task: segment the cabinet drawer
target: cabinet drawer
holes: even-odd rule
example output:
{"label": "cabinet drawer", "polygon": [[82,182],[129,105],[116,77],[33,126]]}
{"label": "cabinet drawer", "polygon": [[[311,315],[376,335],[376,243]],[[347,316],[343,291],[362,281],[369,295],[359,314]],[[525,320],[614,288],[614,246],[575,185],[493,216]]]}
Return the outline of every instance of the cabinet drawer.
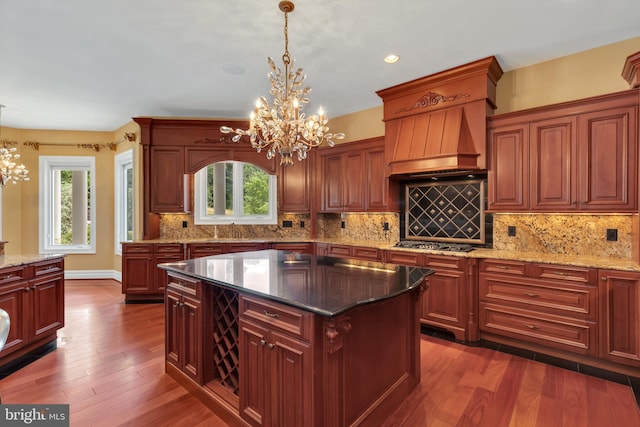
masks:
{"label": "cabinet drawer", "polygon": [[128,254],[141,253],[149,254],[153,252],[153,244],[138,244],[122,243],[122,250],[124,254]]}
{"label": "cabinet drawer", "polygon": [[545,264],[536,264],[534,267],[533,272],[536,277],[564,280],[591,284],[595,286],[597,283],[597,271],[593,269],[577,267],[561,265]]}
{"label": "cabinet drawer", "polygon": [[592,356],[597,356],[597,328],[595,323],[565,318],[559,316],[543,315],[524,310],[481,302],[479,315],[480,325],[480,330],[554,348]]}
{"label": "cabinet drawer", "polygon": [[311,325],[313,314],[273,302],[241,295],[240,297],[239,308],[240,315],[270,326],[275,327],[294,335],[309,339],[311,334]]}
{"label": "cabinet drawer", "polygon": [[526,271],[526,263],[524,262],[508,260],[499,260],[485,259],[480,261],[479,270],[481,272],[493,272],[497,273],[524,276]]}
{"label": "cabinet drawer", "polygon": [[432,268],[437,269],[446,268],[459,270],[464,269],[465,259],[452,256],[426,255],[426,266]]}
{"label": "cabinet drawer", "polygon": [[15,266],[13,267],[7,267],[0,270],[0,285],[8,284],[27,279],[28,272],[24,266]]}
{"label": "cabinet drawer", "polygon": [[49,260],[36,263],[33,264],[34,272],[34,277],[37,277],[50,274],[63,272],[64,268],[64,264],[63,259],[57,259],[53,260]]}
{"label": "cabinet drawer", "polygon": [[312,244],[308,243],[274,243],[271,245],[272,249],[279,250],[295,252],[308,253],[312,253],[313,249]]}
{"label": "cabinet drawer", "polygon": [[386,251],[385,260],[386,262],[391,263],[403,265],[418,266],[422,266],[422,258],[421,254],[416,252],[402,251]]}
{"label": "cabinet drawer", "polygon": [[155,247],[155,252],[158,253],[183,253],[183,245],[178,243],[174,244],[156,244]]}
{"label": "cabinet drawer", "polygon": [[502,277],[498,275],[481,274],[479,281],[479,291],[480,299],[488,302],[525,304],[529,307],[534,306],[543,311],[573,318],[596,320],[597,316],[597,287],[586,286],[569,283],[522,278],[515,280],[511,277]]}
{"label": "cabinet drawer", "polygon": [[261,243],[227,243],[225,252],[227,253],[244,252],[255,251],[264,249],[265,244]]}
{"label": "cabinet drawer", "polygon": [[189,258],[195,258],[221,254],[224,253],[222,244],[189,244]]}
{"label": "cabinet drawer", "polygon": [[202,290],[202,281],[178,275],[172,272],[168,272],[167,275],[168,278],[167,283],[167,287],[171,288],[180,293],[188,295],[192,295],[199,299],[201,298]]}
{"label": "cabinet drawer", "polygon": [[352,247],[353,252],[352,256],[356,258],[364,259],[368,260],[379,261],[381,260],[381,255],[380,250],[376,248],[358,247]]}
{"label": "cabinet drawer", "polygon": [[328,248],[328,254],[329,256],[333,256],[350,257],[351,255],[351,246],[335,245],[329,245]]}

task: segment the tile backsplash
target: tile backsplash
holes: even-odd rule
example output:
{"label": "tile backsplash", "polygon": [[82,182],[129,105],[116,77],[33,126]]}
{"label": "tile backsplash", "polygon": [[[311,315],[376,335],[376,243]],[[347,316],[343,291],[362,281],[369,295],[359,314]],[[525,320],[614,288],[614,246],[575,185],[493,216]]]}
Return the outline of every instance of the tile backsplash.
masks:
{"label": "tile backsplash", "polygon": [[[601,215],[571,214],[493,214],[493,249],[516,251],[529,251],[555,254],[578,255],[631,258],[632,244],[632,215],[605,214]],[[607,229],[617,230],[617,241],[606,241]],[[512,229],[514,236],[509,236],[509,227],[513,227]]]}

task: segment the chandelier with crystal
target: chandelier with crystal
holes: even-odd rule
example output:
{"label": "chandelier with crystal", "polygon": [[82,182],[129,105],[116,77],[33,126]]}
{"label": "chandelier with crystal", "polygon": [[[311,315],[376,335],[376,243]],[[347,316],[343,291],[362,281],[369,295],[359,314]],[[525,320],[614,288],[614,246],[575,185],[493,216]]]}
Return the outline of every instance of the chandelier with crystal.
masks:
{"label": "chandelier with crystal", "polygon": [[[7,183],[12,182],[16,184],[20,181],[29,181],[28,171],[23,164],[17,164],[16,161],[20,158],[20,154],[14,154],[18,150],[14,147],[8,147],[13,144],[6,140],[0,138],[0,187],[4,187]],[[5,105],[0,105],[0,124],[1,122],[1,112]],[[1,133],[1,125],[0,127],[0,135]]]}
{"label": "chandelier with crystal", "polygon": [[321,109],[317,115],[306,116],[303,112],[303,104],[309,103],[308,93],[312,91],[310,87],[301,88],[306,76],[301,67],[294,71],[295,59],[291,59],[288,49],[288,14],[294,10],[294,3],[290,1],[280,1],[279,8],[284,14],[284,21],[285,51],[282,57],[284,65],[284,72],[276,66],[272,58],[268,57],[268,64],[271,69],[268,75],[271,86],[269,92],[273,97],[271,106],[265,97],[260,97],[256,103],[255,109],[251,112],[249,129],[233,129],[223,125],[220,129],[222,133],[235,133],[231,141],[238,142],[242,136],[247,135],[253,147],[258,153],[267,148],[267,158],[271,159],[278,153],[280,157],[280,164],[285,166],[293,164],[292,154],[297,153],[298,160],[303,160],[307,158],[309,150],[326,142],[331,148],[335,144],[334,140],[344,139],[345,135],[341,133],[329,133],[328,118]]}

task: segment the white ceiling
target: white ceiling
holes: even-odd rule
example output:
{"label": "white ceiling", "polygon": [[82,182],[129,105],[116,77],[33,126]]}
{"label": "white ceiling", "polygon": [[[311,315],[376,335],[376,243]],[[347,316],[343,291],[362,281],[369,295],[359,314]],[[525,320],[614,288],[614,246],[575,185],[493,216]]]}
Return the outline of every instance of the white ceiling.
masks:
{"label": "white ceiling", "polygon": [[[272,56],[279,66],[284,48],[283,16],[274,0],[0,0],[0,104],[7,105],[2,114],[2,126],[35,129],[115,130],[137,116],[208,117],[246,117],[259,95],[268,95],[267,56]],[[314,112],[321,105],[331,117],[382,105],[376,91],[494,54],[506,71],[640,35],[640,0],[296,0],[296,10],[289,15],[290,53],[307,74],[307,83],[312,87],[310,111]],[[402,58],[395,66],[383,63],[383,57],[393,51]]]}

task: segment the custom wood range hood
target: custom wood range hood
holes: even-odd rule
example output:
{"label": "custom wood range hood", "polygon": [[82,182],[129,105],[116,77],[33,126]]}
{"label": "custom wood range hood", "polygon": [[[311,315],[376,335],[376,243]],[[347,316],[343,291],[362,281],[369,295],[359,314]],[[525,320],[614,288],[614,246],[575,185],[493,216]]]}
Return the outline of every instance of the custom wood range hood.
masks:
{"label": "custom wood range hood", "polygon": [[451,173],[486,170],[486,117],[493,114],[495,107],[496,85],[503,72],[495,57],[491,56],[477,61],[376,92],[383,100],[384,110],[387,175],[414,176],[418,174]]}

